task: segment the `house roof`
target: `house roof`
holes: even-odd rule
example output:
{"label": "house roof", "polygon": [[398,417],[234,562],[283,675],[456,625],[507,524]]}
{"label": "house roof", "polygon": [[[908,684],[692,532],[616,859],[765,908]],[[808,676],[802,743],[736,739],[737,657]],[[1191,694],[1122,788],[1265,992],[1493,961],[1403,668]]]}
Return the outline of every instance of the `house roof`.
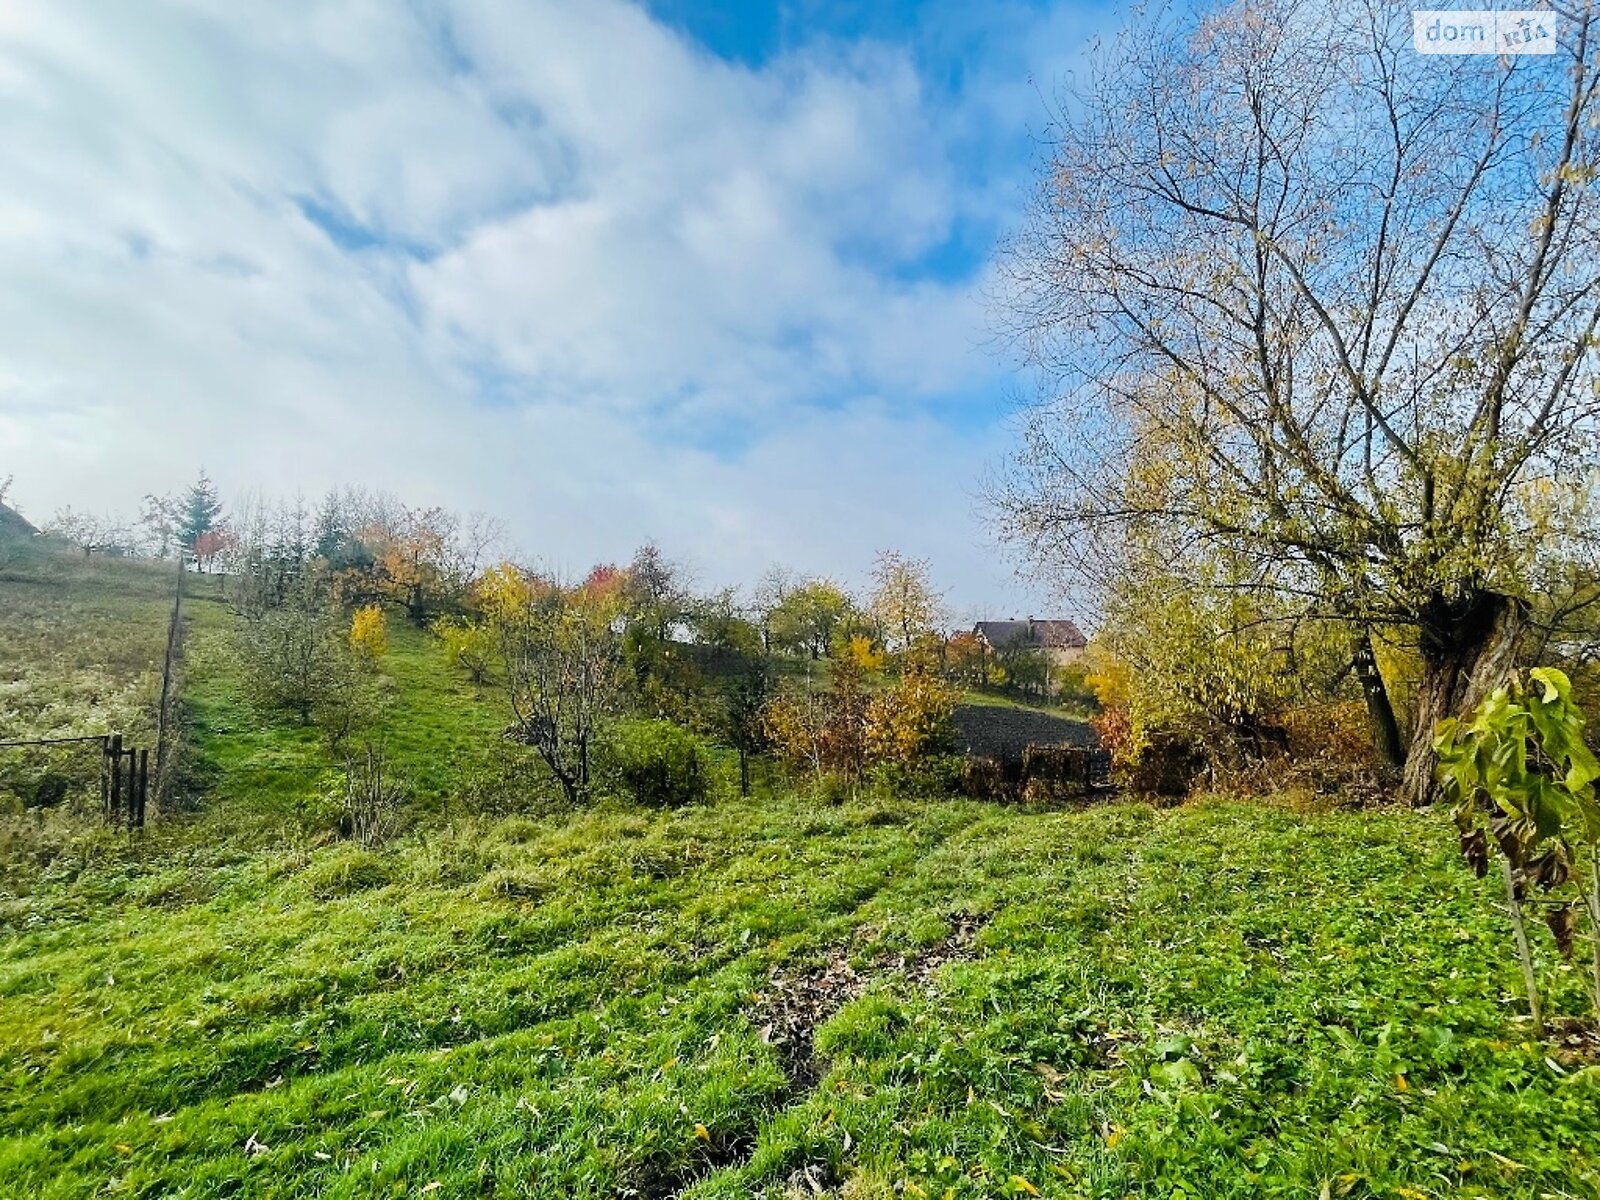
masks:
{"label": "house roof", "polygon": [[1087,646],[1087,638],[1071,620],[1062,619],[1032,621],[1035,635],[1041,644],[1049,648],[1064,648],[1081,649]]}
{"label": "house roof", "polygon": [[1029,618],[1023,620],[981,621],[976,623],[973,632],[993,648],[1000,648],[1022,642],[1050,649],[1080,649],[1086,646],[1086,638],[1072,621],[1064,619],[1037,620]]}

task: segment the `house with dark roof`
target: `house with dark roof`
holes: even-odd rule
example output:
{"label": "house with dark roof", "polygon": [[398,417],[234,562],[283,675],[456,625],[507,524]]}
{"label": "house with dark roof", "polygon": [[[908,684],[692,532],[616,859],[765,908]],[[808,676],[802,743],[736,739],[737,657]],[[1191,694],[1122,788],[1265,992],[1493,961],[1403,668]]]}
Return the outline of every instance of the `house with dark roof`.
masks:
{"label": "house with dark roof", "polygon": [[1072,621],[1064,619],[1039,620],[1030,618],[999,621],[978,621],[972,633],[992,652],[1036,648],[1044,652],[1052,666],[1062,666],[1078,661],[1083,655],[1088,641]]}

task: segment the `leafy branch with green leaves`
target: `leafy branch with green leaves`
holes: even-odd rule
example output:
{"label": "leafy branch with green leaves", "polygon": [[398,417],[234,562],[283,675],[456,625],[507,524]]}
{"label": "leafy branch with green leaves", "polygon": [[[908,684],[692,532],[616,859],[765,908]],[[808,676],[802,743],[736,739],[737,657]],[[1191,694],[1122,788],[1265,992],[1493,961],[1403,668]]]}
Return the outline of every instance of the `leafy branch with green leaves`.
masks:
{"label": "leafy branch with green leaves", "polygon": [[1481,879],[1488,872],[1491,842],[1497,847],[1515,939],[1536,1032],[1543,1033],[1544,1017],[1524,913],[1536,887],[1543,895],[1547,924],[1563,956],[1572,956],[1580,906],[1587,912],[1591,947],[1591,985],[1596,1011],[1600,1014],[1600,807],[1594,791],[1600,764],[1583,739],[1584,716],[1572,697],[1568,676],[1555,668],[1534,668],[1525,687],[1515,682],[1488,695],[1465,720],[1453,718],[1438,723],[1434,747],[1438,760],[1438,775],[1460,830],[1462,853]]}

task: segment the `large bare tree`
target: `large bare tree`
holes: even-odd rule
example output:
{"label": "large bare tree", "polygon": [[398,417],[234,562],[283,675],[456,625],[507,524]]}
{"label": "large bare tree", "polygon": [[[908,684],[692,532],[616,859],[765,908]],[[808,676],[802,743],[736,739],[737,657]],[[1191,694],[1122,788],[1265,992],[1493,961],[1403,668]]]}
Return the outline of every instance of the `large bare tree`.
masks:
{"label": "large bare tree", "polygon": [[1256,560],[1255,585],[1302,597],[1307,611],[1348,622],[1377,726],[1395,715],[1367,642],[1377,626],[1414,629],[1424,670],[1408,736],[1387,738],[1414,801],[1432,795],[1433,725],[1506,677],[1524,640],[1531,584],[1546,557],[1584,524],[1597,447],[1596,330],[1600,315],[1596,0],[1557,11],[1559,49],[1552,55],[1420,55],[1413,49],[1411,6],[1386,0],[1246,0],[1207,13],[1145,12],[1100,56],[1083,87],[1063,95],[1028,216],[1003,257],[1000,320],[1045,389],[1014,463],[993,491],[1024,551],[1076,584],[1095,586],[1116,571],[1131,532],[1153,530],[1192,551],[1212,544]]}

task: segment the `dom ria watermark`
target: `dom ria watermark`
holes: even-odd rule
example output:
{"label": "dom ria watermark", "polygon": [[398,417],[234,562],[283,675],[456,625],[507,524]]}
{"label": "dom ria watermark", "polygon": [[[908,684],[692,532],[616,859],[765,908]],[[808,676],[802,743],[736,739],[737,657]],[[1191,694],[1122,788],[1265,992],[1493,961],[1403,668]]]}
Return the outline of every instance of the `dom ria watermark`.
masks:
{"label": "dom ria watermark", "polygon": [[1556,48],[1555,14],[1548,10],[1413,10],[1414,47],[1419,54],[1552,54]]}

